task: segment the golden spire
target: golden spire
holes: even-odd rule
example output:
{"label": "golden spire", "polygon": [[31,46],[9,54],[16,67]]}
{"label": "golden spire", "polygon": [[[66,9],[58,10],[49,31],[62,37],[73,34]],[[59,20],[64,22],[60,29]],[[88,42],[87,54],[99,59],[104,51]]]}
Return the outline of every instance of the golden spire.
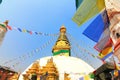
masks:
{"label": "golden spire", "polygon": [[66,33],[66,29],[65,26],[61,26],[60,31],[61,33],[63,33],[61,32]]}
{"label": "golden spire", "polygon": [[60,31],[60,35],[58,39],[58,41],[61,40],[69,42],[66,36],[66,28],[63,26],[61,26]]}
{"label": "golden spire", "polygon": [[32,64],[31,68],[27,71],[25,72],[29,74],[38,73],[40,67],[39,62],[40,61],[36,61]]}
{"label": "golden spire", "polygon": [[41,72],[43,76],[44,75],[45,75],[47,72],[48,76],[46,76],[44,80],[58,80],[59,76],[59,73],[56,66],[53,61],[53,58],[51,58],[46,62],[48,63],[44,66],[43,67]]}
{"label": "golden spire", "polygon": [[60,34],[57,41],[56,42],[56,43],[53,47],[53,51],[52,49],[53,55],[64,55],[62,54],[67,53],[67,56],[70,56],[70,44],[68,39],[66,35],[66,30],[65,26],[61,26],[60,30]]}

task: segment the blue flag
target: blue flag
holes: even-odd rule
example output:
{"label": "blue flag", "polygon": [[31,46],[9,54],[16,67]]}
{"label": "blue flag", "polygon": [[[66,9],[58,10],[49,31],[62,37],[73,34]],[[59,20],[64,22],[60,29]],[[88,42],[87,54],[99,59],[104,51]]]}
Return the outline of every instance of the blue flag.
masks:
{"label": "blue flag", "polygon": [[80,78],[78,79],[80,80],[84,80],[84,78],[82,77]]}
{"label": "blue flag", "polygon": [[106,10],[102,11],[104,12],[98,14],[94,21],[87,27],[83,33],[83,34],[92,40],[96,42],[98,42],[102,34],[107,27],[108,29],[109,24],[109,21]]}

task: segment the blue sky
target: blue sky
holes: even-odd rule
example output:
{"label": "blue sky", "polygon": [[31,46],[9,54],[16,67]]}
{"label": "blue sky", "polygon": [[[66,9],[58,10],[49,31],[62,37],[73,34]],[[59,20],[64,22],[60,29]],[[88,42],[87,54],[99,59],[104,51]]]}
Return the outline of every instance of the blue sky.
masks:
{"label": "blue sky", "polygon": [[[59,29],[63,24],[67,29],[67,33],[71,34],[75,39],[79,45],[91,52],[95,53],[96,56],[97,54],[98,53],[93,51],[95,50],[91,49],[95,44],[95,42],[94,42],[86,37],[87,36],[82,35],[83,30],[87,27],[92,20],[88,21],[85,25],[84,23],[80,28],[74,21],[73,23],[72,18],[76,10],[75,4],[75,0],[33,0],[35,1],[29,0],[3,0],[1,4],[0,5],[0,22],[4,22],[5,20],[9,20],[9,25],[12,27],[18,27],[22,29],[26,29],[28,30],[40,32],[45,33],[54,34],[59,33]],[[0,64],[1,64],[9,60],[17,58],[22,55],[26,54],[37,48],[41,47],[44,43],[48,42],[52,37],[51,36],[37,35],[34,34],[32,35],[13,30],[11,31],[8,30],[8,31],[5,36],[1,46],[0,47]],[[57,38],[56,36],[54,40],[52,40],[52,41],[50,45],[49,45],[44,49],[34,55],[33,57],[27,58],[25,60],[21,61],[21,63],[18,67],[14,68],[17,70],[19,69],[23,71],[23,70],[35,60],[39,58],[47,56],[51,56],[52,54],[51,50]],[[91,64],[98,65],[95,67],[97,67],[101,64],[100,61],[92,58],[89,58],[89,55],[86,56],[91,60]],[[81,54],[80,57],[83,57],[86,53],[83,51],[84,52],[77,51]],[[15,60],[13,63],[11,61],[8,65],[7,63],[6,66],[10,66],[14,64]],[[75,55],[72,51],[72,56],[76,56]],[[95,61],[98,63],[94,64],[94,62]],[[87,47],[91,47],[90,49]],[[84,45],[83,43],[84,41]]]}

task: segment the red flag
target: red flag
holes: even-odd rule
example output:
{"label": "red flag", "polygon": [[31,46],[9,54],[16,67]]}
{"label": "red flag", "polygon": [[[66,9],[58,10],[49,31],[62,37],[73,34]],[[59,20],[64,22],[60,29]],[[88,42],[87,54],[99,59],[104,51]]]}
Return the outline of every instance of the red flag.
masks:
{"label": "red flag", "polygon": [[7,28],[10,30],[12,30],[12,27],[8,25],[7,24]]}
{"label": "red flag", "polygon": [[32,31],[28,32],[31,34],[32,34]]}

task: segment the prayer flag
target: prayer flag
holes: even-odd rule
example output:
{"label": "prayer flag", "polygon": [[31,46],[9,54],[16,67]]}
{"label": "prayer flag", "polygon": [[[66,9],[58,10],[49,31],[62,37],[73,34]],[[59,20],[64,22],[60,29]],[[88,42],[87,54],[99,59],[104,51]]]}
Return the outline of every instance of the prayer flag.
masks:
{"label": "prayer flag", "polygon": [[84,80],[89,80],[89,75],[85,75],[84,78]]}
{"label": "prayer flag", "polygon": [[102,34],[107,27],[108,29],[109,23],[109,21],[106,10],[105,10],[101,13],[99,13],[92,23],[87,27],[83,33],[83,34],[92,40],[96,42],[98,42]]}
{"label": "prayer flag", "polygon": [[12,27],[8,25],[7,28],[10,30],[12,30]]}
{"label": "prayer flag", "polygon": [[112,47],[108,47],[104,49],[101,53],[103,55],[105,55],[111,52],[112,52]]}
{"label": "prayer flag", "polygon": [[31,31],[28,33],[33,34],[33,32]]}
{"label": "prayer flag", "polygon": [[99,41],[94,47],[98,52],[100,52],[104,49],[108,47],[112,47],[112,41],[109,35]]}
{"label": "prayer flag", "polygon": [[80,77],[79,80],[84,80],[84,78],[82,77]]}
{"label": "prayer flag", "polygon": [[0,5],[2,2],[2,0],[0,0]]}
{"label": "prayer flag", "polygon": [[76,9],[78,9],[78,8],[81,4],[83,0],[76,0]]}
{"label": "prayer flag", "polygon": [[105,5],[104,0],[83,0],[82,4],[80,6],[77,10],[75,14],[72,19],[72,20],[78,24],[79,26],[87,21],[91,18],[95,16],[97,14],[103,9],[105,8]]}
{"label": "prayer flag", "polygon": [[113,54],[112,47],[109,47],[105,48],[101,53],[100,52],[98,57],[102,60],[105,60],[106,59]]}
{"label": "prayer flag", "polygon": [[39,32],[35,32],[36,36],[38,33]]}
{"label": "prayer flag", "polygon": [[90,73],[89,75],[91,79],[94,79],[95,77],[94,73]]}
{"label": "prayer flag", "polygon": [[27,30],[23,29],[22,32],[27,32]]}
{"label": "prayer flag", "polygon": [[19,28],[16,28],[21,32],[23,31]]}

